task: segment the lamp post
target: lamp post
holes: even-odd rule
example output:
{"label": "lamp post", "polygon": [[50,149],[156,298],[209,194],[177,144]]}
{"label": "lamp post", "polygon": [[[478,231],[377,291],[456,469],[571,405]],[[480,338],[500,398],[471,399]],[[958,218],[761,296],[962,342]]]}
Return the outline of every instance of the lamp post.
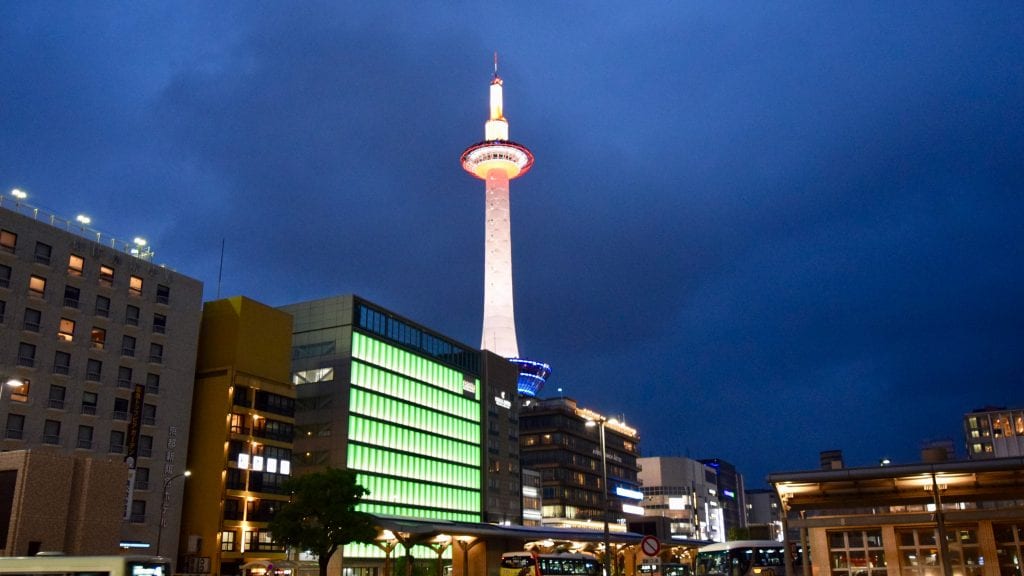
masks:
{"label": "lamp post", "polygon": [[604,560],[605,576],[612,576],[612,568],[610,550],[609,509],[607,464],[607,456],[605,430],[608,419],[603,417],[596,420],[588,420],[586,426],[598,426],[599,432],[600,447],[602,466],[602,506],[603,528]]}
{"label": "lamp post", "polygon": [[188,477],[192,474],[188,469],[183,472],[169,477],[163,482],[163,488],[160,515],[160,520],[158,526],[156,553],[157,557],[161,555],[161,551],[162,533],[165,520],[169,487],[172,481],[178,478],[184,477]]}

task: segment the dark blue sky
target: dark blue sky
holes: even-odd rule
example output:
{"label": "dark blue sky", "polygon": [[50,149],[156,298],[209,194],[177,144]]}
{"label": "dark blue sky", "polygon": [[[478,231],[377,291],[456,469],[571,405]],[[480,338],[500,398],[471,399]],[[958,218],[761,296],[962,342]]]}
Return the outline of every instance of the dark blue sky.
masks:
{"label": "dark blue sky", "polygon": [[160,262],[206,282],[206,298],[216,298],[221,241],[226,242],[221,296],[242,294],[276,305],[352,291],[472,345],[478,343],[482,311],[483,185],[459,169],[461,150],[483,138],[492,53],[499,51],[512,138],[535,151],[535,169],[512,185],[513,243],[520,351],[554,365],[549,387],[640,428],[643,454],[722,458],[736,464],[753,487],[768,473],[816,467],[819,450],[843,448],[849,465],[915,461],[923,439],[953,438],[963,453],[960,417],[977,406],[1023,404],[1024,364],[1024,5],[1019,2],[698,3],[666,2],[393,3],[84,3],[4,2],[0,12],[0,187],[28,190],[31,202],[65,215],[89,214],[96,228],[119,237],[147,236]]}

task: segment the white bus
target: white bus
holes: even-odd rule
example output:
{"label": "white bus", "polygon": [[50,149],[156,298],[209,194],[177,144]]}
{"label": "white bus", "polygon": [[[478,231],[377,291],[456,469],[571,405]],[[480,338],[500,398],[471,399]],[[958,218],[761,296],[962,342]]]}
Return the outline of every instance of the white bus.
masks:
{"label": "white bus", "polygon": [[707,545],[699,549],[694,564],[695,576],[785,576],[785,547],[782,542],[767,540],[743,540]]}
{"label": "white bus", "polygon": [[587,554],[561,553],[539,553],[528,551],[507,552],[502,555],[499,572],[499,576],[598,576],[602,571],[602,565],[595,557]]}
{"label": "white bus", "polygon": [[0,557],[0,575],[7,576],[158,576],[171,576],[171,567],[169,559],[158,557],[136,556],[82,556],[40,555],[28,557]]}

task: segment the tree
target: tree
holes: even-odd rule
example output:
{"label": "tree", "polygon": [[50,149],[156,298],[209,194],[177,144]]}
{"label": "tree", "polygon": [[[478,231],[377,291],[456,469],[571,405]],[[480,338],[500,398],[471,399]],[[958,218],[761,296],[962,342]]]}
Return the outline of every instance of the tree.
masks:
{"label": "tree", "polygon": [[282,505],[268,525],[275,542],[318,554],[319,576],[327,576],[327,569],[330,559],[338,548],[352,542],[372,542],[377,534],[371,515],[355,510],[363,496],[370,492],[356,482],[356,474],[350,471],[328,467],[322,471],[291,478],[282,485],[284,491],[291,494],[290,502]]}

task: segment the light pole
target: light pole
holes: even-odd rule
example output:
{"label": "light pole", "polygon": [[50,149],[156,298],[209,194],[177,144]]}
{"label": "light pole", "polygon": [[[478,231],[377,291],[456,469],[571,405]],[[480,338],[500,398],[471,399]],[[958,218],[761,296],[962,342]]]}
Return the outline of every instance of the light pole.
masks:
{"label": "light pole", "polygon": [[160,515],[160,520],[158,526],[158,530],[156,552],[157,557],[161,555],[161,549],[162,533],[165,520],[169,487],[172,481],[178,478],[191,476],[191,473],[188,469],[183,472],[169,477],[163,482],[163,488]]}
{"label": "light pole", "polygon": [[598,426],[599,432],[600,447],[602,466],[602,508],[603,526],[604,560],[605,576],[612,576],[612,568],[610,550],[609,509],[607,462],[607,457],[605,433],[605,427],[609,419],[602,417],[596,420],[588,420],[586,426]]}

